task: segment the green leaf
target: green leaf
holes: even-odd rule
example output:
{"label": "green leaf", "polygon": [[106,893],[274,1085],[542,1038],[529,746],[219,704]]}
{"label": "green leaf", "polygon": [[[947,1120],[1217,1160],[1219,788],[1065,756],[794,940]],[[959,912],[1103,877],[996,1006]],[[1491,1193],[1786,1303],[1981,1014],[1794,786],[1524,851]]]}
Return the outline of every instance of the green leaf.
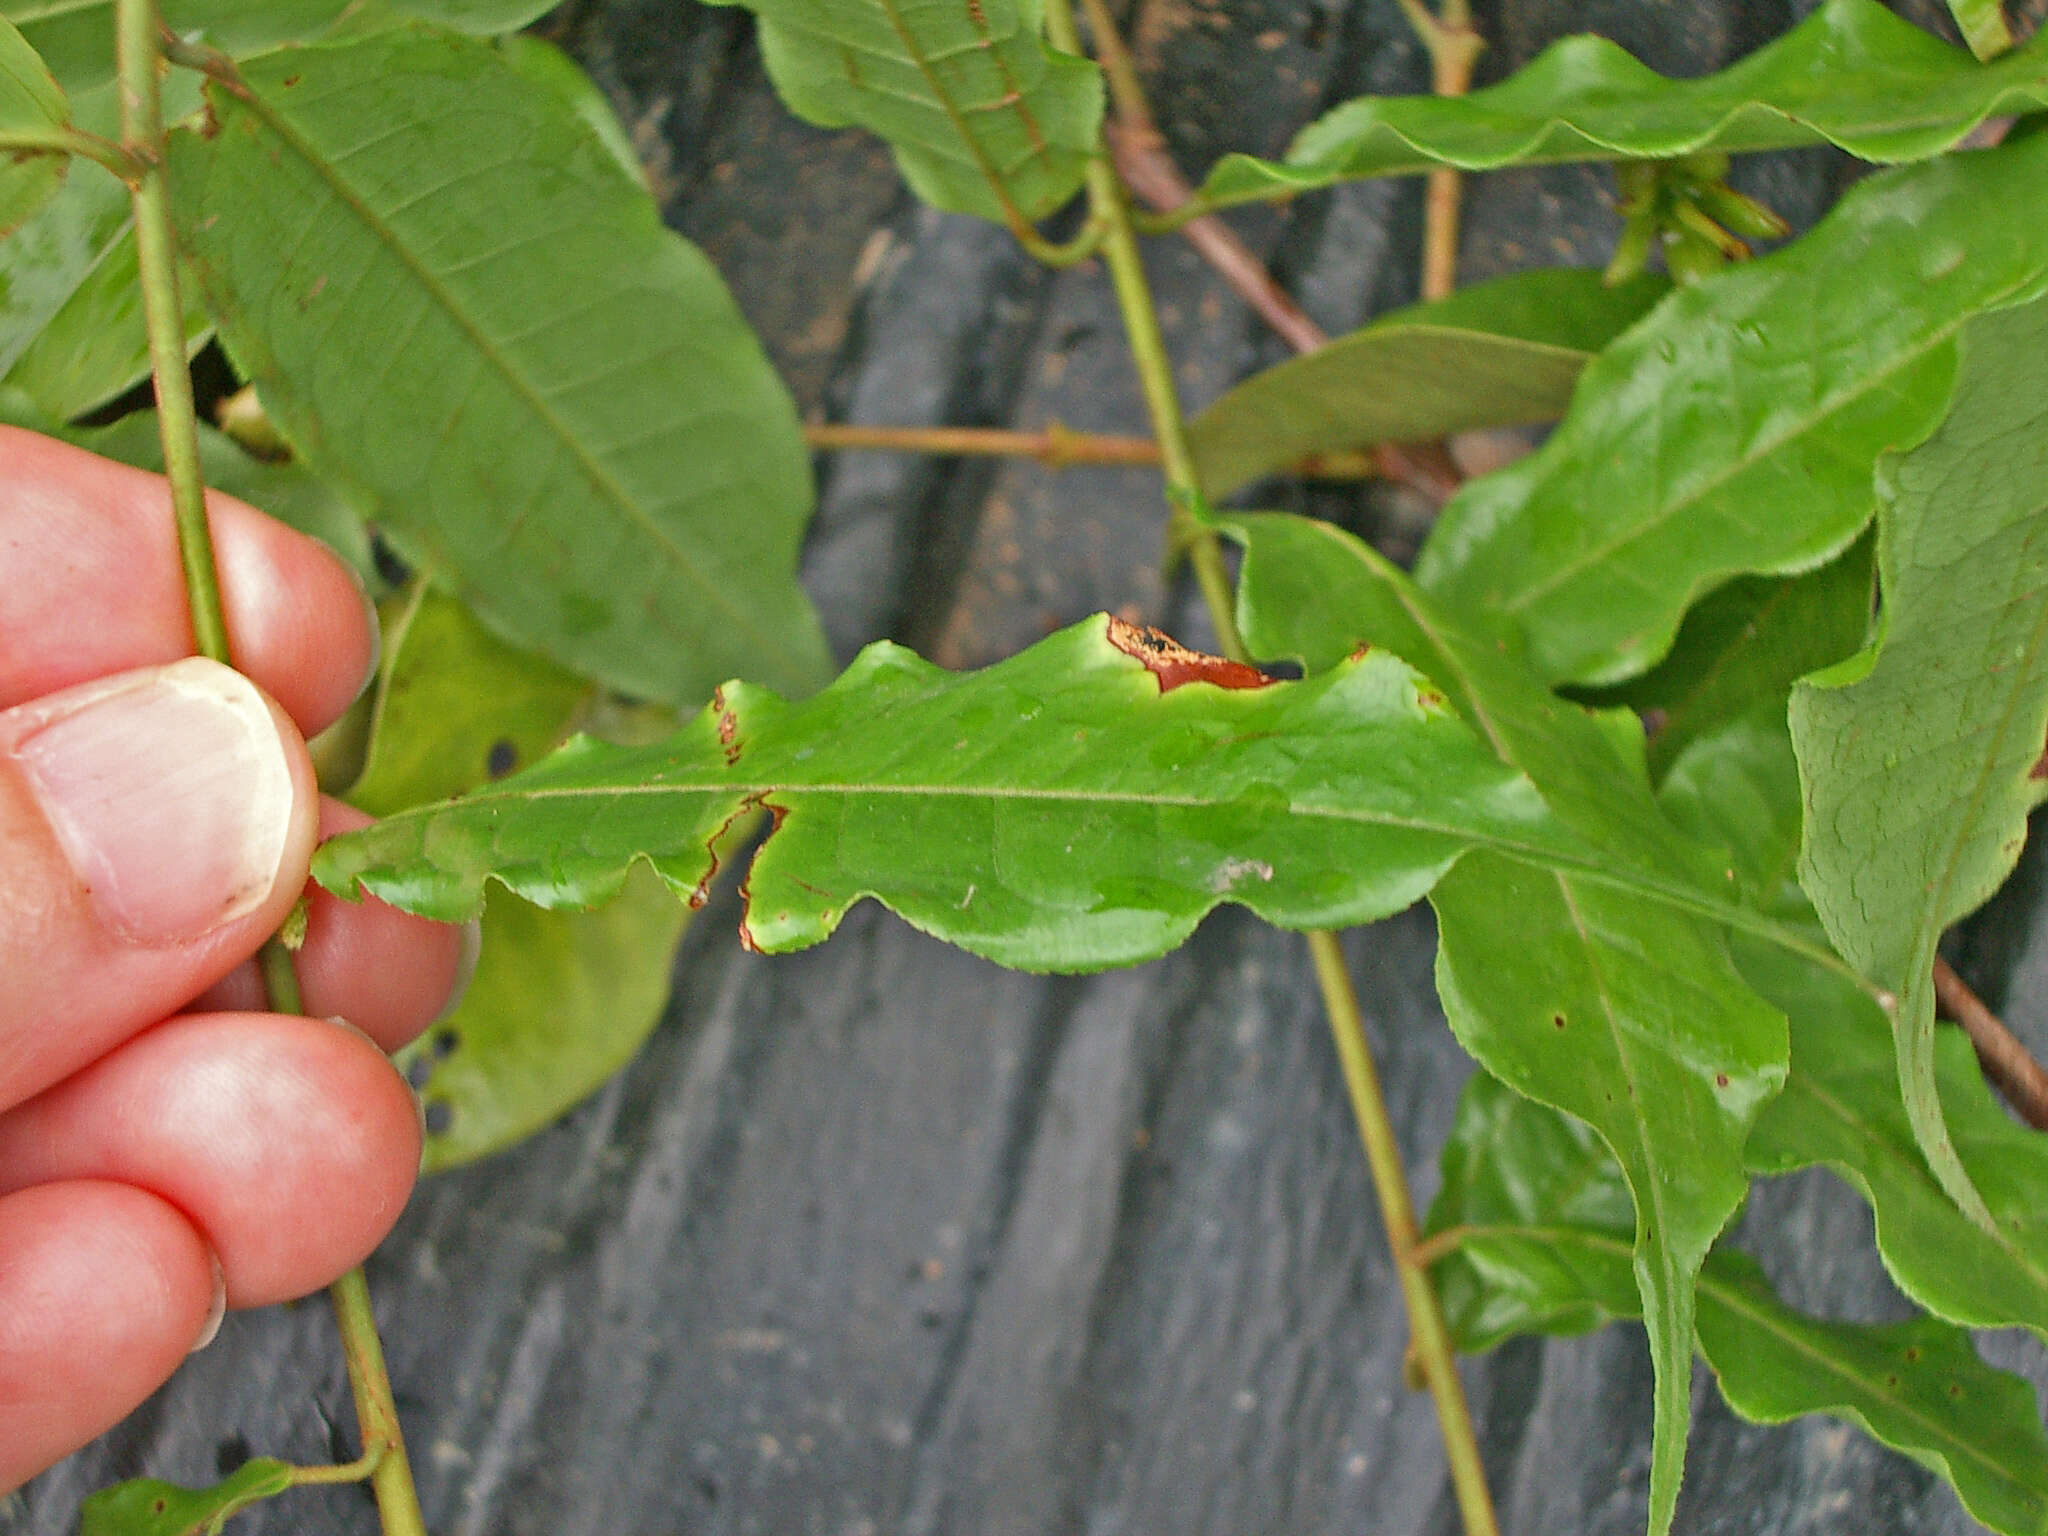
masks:
{"label": "green leaf", "polygon": [[[130,199],[126,187],[94,166],[71,176],[48,206],[0,245],[0,380],[23,390],[52,419],[69,420],[115,398],[148,375],[147,341],[142,318]],[[118,91],[111,83],[73,99],[74,126],[108,137],[119,137]],[[188,348],[194,353],[211,331],[194,277],[180,269]],[[198,103],[197,78],[180,71],[164,83],[165,112],[170,116]]]}
{"label": "green leaf", "polygon": [[1902,1092],[1918,1143],[1949,1194],[1982,1225],[1991,1219],[1949,1141],[1935,1087],[1932,965],[1941,931],[1987,898],[2010,872],[2025,838],[2026,812],[2042,798],[2044,780],[2036,776],[2048,721],[2048,404],[2041,359],[2048,356],[2048,301],[1978,320],[1964,332],[1953,410],[1938,432],[1918,448],[1880,464],[1878,553],[1884,622],[1874,646],[1794,690],[1790,719],[1805,789],[1806,829],[1800,876],[1837,948],[1863,975],[1893,994],[1893,1026]]}
{"label": "green leaf", "polygon": [[[182,36],[239,59],[285,45],[318,39],[364,10],[359,0],[160,0],[164,23]],[[0,0],[0,16],[14,19],[47,60],[57,79],[73,92],[106,85],[114,78],[114,0]],[[556,0],[385,0],[392,10],[468,32],[492,35],[519,26],[551,9]]]}
{"label": "green leaf", "polygon": [[[1454,1032],[1484,1067],[1522,1093],[1587,1121],[1619,1159],[1635,1204],[1634,1266],[1657,1377],[1649,1515],[1653,1532],[1667,1529],[1675,1505],[1689,1416],[1694,1277],[1708,1249],[1748,1190],[1740,1155],[1751,1121],[1784,1079],[1785,1023],[1735,972],[1718,925],[1690,911],[1656,903],[1562,867],[1539,868],[1480,850],[1445,875],[1431,896],[1439,918],[1438,989]],[[1265,514],[1224,524],[1247,549],[1239,586],[1240,624],[1255,655],[1296,657],[1312,668],[1362,641],[1390,647],[1441,685],[1505,762],[1524,770],[1563,824],[1612,864],[1682,887],[1732,878],[1668,825],[1649,794],[1634,716],[1604,721],[1550,694],[1520,659],[1510,637],[1459,619],[1360,541],[1324,523]],[[1621,749],[1618,727],[1632,735],[1633,760]]]}
{"label": "green leaf", "polygon": [[285,1492],[295,1485],[295,1468],[274,1459],[260,1457],[249,1460],[219,1484],[197,1491],[154,1479],[134,1479],[87,1496],[81,1507],[80,1536],[198,1536],[217,1532],[229,1517],[253,1504]]}
{"label": "green leaf", "polygon": [[710,842],[752,805],[769,810],[779,825],[751,866],[745,936],[760,949],[789,950],[823,939],[855,900],[872,894],[923,930],[1008,966],[1081,971],[1150,958],[1179,943],[1210,908],[1229,899],[1290,927],[1332,927],[1397,910],[1415,900],[1466,847],[1489,842],[1541,857],[1580,858],[1518,775],[1502,765],[1405,665],[1376,653],[1302,683],[1223,687],[1180,678],[1206,673],[1240,684],[1248,671],[1204,657],[1180,663],[1149,648],[1149,633],[1097,615],[984,672],[951,675],[886,642],[869,647],[825,693],[796,706],[744,685],[728,686],[682,733],[655,747],[624,750],[581,739],[535,768],[446,806],[398,815],[322,849],[319,878],[334,889],[366,888],[411,909],[455,917],[474,912],[487,876],[546,906],[604,899],[642,856],[680,893],[695,893],[711,873]]}
{"label": "green leaf", "polygon": [[[1826,1164],[1856,1188],[1873,1209],[1879,1249],[1896,1283],[1922,1307],[1948,1321],[1973,1326],[2024,1325],[2048,1337],[2048,1225],[2039,1212],[2038,1190],[2048,1186],[2048,1140],[2016,1124],[1990,1094],[1969,1043],[1959,1030],[1938,1030],[1934,1048],[1940,1093],[1965,1167],[1983,1191],[1996,1222],[1989,1232],[1967,1219],[1943,1192],[1918,1152],[1901,1102],[1888,1025],[1866,991],[1839,971],[1737,934],[1732,949],[1743,976],[1790,1020],[1791,1064],[1785,1088],[1759,1115],[1744,1152],[1751,1173],[1776,1174]],[[1819,926],[1803,893],[1790,880],[1798,860],[1801,806],[1797,767],[1784,714],[1766,704],[1689,745],[1666,780],[1659,801],[1682,828],[1731,848],[1745,898],[1788,921]]]}
{"label": "green leaf", "polygon": [[1950,10],[1964,38],[1978,59],[1990,60],[2013,46],[2015,39],[2006,17],[2003,0],[1948,0]]}
{"label": "green leaf", "polygon": [[1470,483],[1447,506],[1416,567],[1418,581],[1454,604],[1498,610],[1524,626],[1534,661],[1548,679],[1607,684],[1646,670],[1668,650],[1682,614],[1695,597],[1737,574],[1790,574],[1826,561],[1850,544],[1873,510],[1870,467],[1883,451],[1921,441],[1945,415],[1953,385],[1956,333],[1973,315],[2032,297],[2048,279],[2048,221],[2012,218],[2012,210],[2048,201],[2048,137],[2036,135],[2001,148],[1888,173],[1858,184],[1811,234],[1781,251],[1680,290],[1585,371],[1570,414],[1540,451],[1503,471]]}
{"label": "green leaf", "polygon": [[66,175],[70,158],[65,154],[24,149],[46,142],[51,135],[69,125],[69,110],[64,94],[36,50],[11,22],[0,18],[0,236],[4,236],[36,214],[56,194]]}
{"label": "green leaf", "polygon": [[509,65],[528,80],[554,92],[593,133],[623,171],[634,183],[646,185],[646,173],[629,135],[605,93],[567,53],[543,39],[525,34],[514,34],[500,39],[496,46]]}
{"label": "green leaf", "polygon": [[[658,880],[639,870],[619,899],[597,913],[546,912],[502,891],[492,893],[482,914],[478,966],[458,1008],[396,1058],[430,1110],[423,1166],[428,1172],[459,1165],[509,1145],[553,1121],[622,1067],[664,1013],[672,954],[688,915]],[[348,799],[377,815],[471,790],[540,757],[559,743],[590,703],[590,685],[540,658],[513,650],[487,632],[453,599],[420,587],[390,623],[367,764]]]}
{"label": "green leaf", "polygon": [[507,639],[629,692],[670,703],[700,700],[719,679],[742,672],[794,692],[816,686],[828,668],[821,631],[792,574],[812,488],[795,409],[707,260],[661,226],[654,204],[556,92],[525,79],[490,45],[409,26],[346,45],[309,46],[246,63],[246,95],[209,86],[218,133],[175,136],[171,157],[180,228],[232,356],[259,385],[266,410],[315,470],[352,494],[419,567],[429,568]]}
{"label": "green leaf", "polygon": [[1414,173],[1446,165],[1473,172],[1511,165],[1633,158],[1669,158],[1706,150],[1741,152],[1830,142],[1863,159],[1889,164],[1925,158],[1950,149],[1987,117],[2031,112],[2048,104],[2048,40],[2039,38],[1988,67],[1914,27],[1873,0],[1831,0],[1799,26],[1723,72],[1690,81],[1660,78],[1610,41],[1588,35],[1561,40],[1508,80],[1457,100],[1422,96],[1366,97],[1339,106],[1301,133],[1282,163],[1229,155],[1209,175],[1202,194],[1218,205],[1286,195],[1350,179]]}
{"label": "green leaf", "polygon": [[1589,696],[1588,702],[1657,712],[1660,722],[1648,741],[1647,756],[1654,777],[1661,781],[1691,742],[1767,703],[1775,706],[1781,720],[1791,684],[1806,674],[1843,659],[1866,641],[1873,609],[1874,540],[1866,534],[1841,556],[1813,571],[1790,577],[1739,577],[1710,592],[1684,616],[1667,657],[1646,674]]}
{"label": "green leaf", "polygon": [[1698,1341],[1731,1408],[1753,1422],[1776,1424],[1807,1413],[1824,1413],[1856,1423],[1878,1440],[1945,1478],[1974,1517],[1995,1531],[2031,1536],[2048,1528],[2048,1435],[2043,1432],[2034,1390],[2027,1380],[1984,1364],[1965,1332],[1927,1317],[1892,1325],[1851,1325],[1808,1318],[1785,1306],[1770,1289],[1760,1268],[1741,1254],[1720,1253],[1702,1283]]}
{"label": "green leaf", "polygon": [[[1847,1419],[1947,1479],[1975,1518],[2002,1532],[2037,1533],[2048,1526],[2048,1447],[2030,1384],[1980,1361],[1965,1331],[1928,1318],[1878,1327],[1824,1322],[1801,1315],[1777,1300],[1753,1260],[1723,1246],[1710,1255],[1700,1275],[1697,1341],[1731,1407],[1753,1422],[1778,1423],[1811,1412]],[[1459,1348],[1488,1348],[1516,1332],[1572,1333],[1635,1314],[1628,1272],[1627,1204],[1620,1171],[1597,1141],[1570,1121],[1479,1074],[1468,1084],[1444,1158],[1444,1181],[1427,1225],[1451,1247],[1433,1270]]]}
{"label": "green leaf", "polygon": [[1592,355],[1643,315],[1669,288],[1662,278],[1641,277],[1610,288],[1595,271],[1551,269],[1513,275],[1459,291],[1450,298],[1397,311],[1316,351],[1265,370],[1230,390],[1188,423],[1188,435],[1201,482],[1214,499],[1308,455],[1390,441],[1420,441],[1467,429],[1544,421],[1562,414],[1578,376]]}
{"label": "green leaf", "polygon": [[481,947],[476,971],[459,1007],[395,1059],[418,1089],[429,1114],[421,1171],[438,1172],[493,1153],[542,1129],[599,1087],[628,1062],[663,1015],[669,995],[672,954],[691,914],[660,881],[643,869],[632,872],[618,898],[596,912],[546,911],[499,889],[489,892],[481,918]]}
{"label": "green leaf", "polygon": [[2017,1124],[1992,1096],[1966,1036],[1954,1027],[1938,1030],[1933,1046],[1937,1083],[1958,1154],[1994,1218],[1988,1230],[1965,1217],[1943,1191],[1918,1151],[1900,1096],[1888,1025],[1876,1005],[1855,984],[1806,962],[1738,940],[1737,958],[1745,975],[1791,1017],[1792,1069],[1783,1093],[1760,1115],[1745,1154],[1751,1171],[1772,1175],[1819,1164],[1828,1166],[1858,1190],[1873,1209],[1879,1251],[1899,1288],[1923,1308],[1952,1322],[1972,1326],[2024,1326],[2048,1338],[2048,1215],[2041,1209],[2040,1190],[2048,1185],[2048,1139]]}
{"label": "green leaf", "polygon": [[1094,63],[1051,50],[1042,38],[1043,0],[713,0],[721,4],[742,3],[758,15],[764,60],[782,100],[803,119],[827,127],[862,126],[889,141],[905,179],[920,198],[940,209],[1021,225],[1056,211],[1080,187],[1085,162],[1097,149],[1102,110],[1102,82]]}

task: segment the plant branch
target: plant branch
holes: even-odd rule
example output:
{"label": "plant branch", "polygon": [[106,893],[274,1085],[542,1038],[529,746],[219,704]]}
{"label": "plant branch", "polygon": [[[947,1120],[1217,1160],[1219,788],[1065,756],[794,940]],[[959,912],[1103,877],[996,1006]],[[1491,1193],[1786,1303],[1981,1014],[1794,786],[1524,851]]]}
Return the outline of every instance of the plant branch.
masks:
{"label": "plant branch", "polygon": [[77,156],[97,163],[132,187],[145,170],[143,162],[126,147],[69,125],[39,129],[19,129],[0,131],[0,155],[15,156],[42,154]]}
{"label": "plant branch", "polygon": [[[1158,465],[1162,459],[1154,438],[1076,432],[1054,421],[1038,432],[985,428],[881,426],[836,423],[807,425],[804,429],[806,443],[815,450],[864,449],[911,452],[936,456],[1029,457],[1054,470],[1076,465]],[[1286,471],[1308,478],[1349,480],[1371,478],[1379,473],[1376,461],[1369,454],[1335,452],[1305,457]]]}
{"label": "plant branch", "polygon": [[1312,931],[1307,939],[1403,1292],[1411,1327],[1410,1351],[1434,1399],[1452,1481],[1467,1536],[1497,1536],[1498,1528],[1470,1415],[1441,1308],[1418,1239],[1416,1223],[1399,1150],[1386,1108],[1353,984],[1335,934]]}
{"label": "plant branch", "polygon": [[[1399,0],[1400,6],[1430,57],[1432,93],[1444,97],[1462,96],[1468,90],[1475,62],[1484,45],[1473,26],[1467,0],[1443,0],[1441,14],[1433,14],[1421,0]],[[1424,300],[1441,299],[1454,291],[1462,192],[1461,175],[1456,169],[1442,168],[1429,173],[1425,194],[1425,221],[1421,294]]]}
{"label": "plant branch", "polygon": [[[1178,214],[1198,207],[1197,197],[1172,159],[1151,112],[1133,60],[1103,0],[1082,0],[1099,62],[1104,71],[1115,115],[1105,130],[1116,168],[1126,188],[1167,219],[1253,311],[1298,354],[1321,349],[1331,339],[1276,281],[1264,263],[1222,218],[1199,210],[1182,219]],[[1384,442],[1369,450],[1379,476],[1406,485],[1439,504],[1455,490],[1461,478],[1439,444],[1403,446]]]}
{"label": "plant branch", "polygon": [[[1355,993],[1334,933],[1318,932],[1306,936],[1379,1200],[1410,1321],[1413,1344],[1434,1397],[1466,1536],[1498,1536],[1472,1423],[1433,1286],[1414,1259],[1415,1223],[1399,1151],[1367,1042]],[[1237,661],[1251,659],[1235,620],[1234,596],[1215,529],[1196,511],[1203,505],[1201,487],[1187,442],[1174,380],[1141,260],[1124,188],[1109,163],[1097,158],[1087,166],[1091,209],[1109,227],[1103,248],[1160,450],[1177,540],[1185,544],[1224,653]],[[1070,0],[1053,0],[1047,7],[1048,29],[1056,46],[1080,51]],[[1099,0],[1083,0],[1099,33],[1112,32]],[[1126,91],[1135,89],[1135,78],[1126,68]]]}
{"label": "plant branch", "polygon": [[[162,36],[155,0],[117,0],[115,18],[123,150],[141,170],[131,185],[140,287],[163,449],[195,646],[201,656],[233,666],[214,554],[198,446],[196,409],[188,368],[167,181],[160,87]],[[363,1458],[376,1457],[370,1475],[385,1536],[425,1536],[361,1269],[354,1269],[331,1288],[363,1434]],[[274,935],[264,946],[259,958],[272,1008],[302,1012],[296,975],[289,952]]]}
{"label": "plant branch", "polygon": [[1965,1030],[1973,1044],[1982,1070],[2024,1122],[2037,1129],[2048,1130],[2048,1071],[1946,962],[1937,956],[1933,968],[1933,984],[1938,1005]]}

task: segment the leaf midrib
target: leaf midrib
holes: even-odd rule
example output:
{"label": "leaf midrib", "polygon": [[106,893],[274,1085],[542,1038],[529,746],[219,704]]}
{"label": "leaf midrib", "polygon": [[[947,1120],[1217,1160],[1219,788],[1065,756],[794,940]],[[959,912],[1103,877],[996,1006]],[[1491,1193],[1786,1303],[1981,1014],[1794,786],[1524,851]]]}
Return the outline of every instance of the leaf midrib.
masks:
{"label": "leaf midrib", "polygon": [[2021,281],[1930,332],[1922,344],[1902,351],[1885,369],[1863,376],[1858,386],[1833,396],[1764,444],[1761,449],[1727,462],[1693,492],[1658,509],[1654,516],[1637,523],[1612,538],[1553,568],[1550,572],[1499,604],[1505,612],[1518,613],[1594,566],[1603,565],[1628,546],[1657,533],[1730,483],[1733,479],[1775,456],[1785,445],[1812,432],[1820,423],[1868,397],[1881,385],[1952,338],[1968,320],[1997,307],[1998,301],[2026,285]]}
{"label": "leaf midrib", "polygon": [[[1960,1446],[1969,1460],[1985,1468],[2037,1504],[2044,1502],[2041,1492],[2014,1478],[2002,1463],[1965,1440],[1957,1439],[1937,1421],[1929,1420],[1898,1398],[1891,1397],[1871,1382],[1778,1326],[1775,1319],[1754,1309],[1739,1289],[1716,1277],[1710,1267],[1699,1271],[1697,1288],[1764,1329],[1808,1359],[1819,1362],[1836,1378],[1862,1386],[1869,1396],[1893,1405],[1944,1443]],[[1632,1247],[1617,1237],[1590,1229],[1559,1225],[1473,1224],[1460,1226],[1461,1247],[1476,1239],[1534,1240],[1558,1247],[1576,1245],[1624,1257],[1632,1257]]]}
{"label": "leaf midrib", "polygon": [[[424,266],[379,214],[362,199],[332,164],[263,97],[252,92],[233,98],[286,144],[361,222],[373,239],[413,275],[444,314],[470,339],[477,352],[559,443],[598,495],[669,554],[674,567],[725,616],[749,636],[755,650],[766,651],[778,643],[775,633],[757,626],[758,615],[732,601],[717,581],[701,570],[688,553],[582,444],[577,435],[483,331],[435,274]],[[209,83],[208,92],[218,100],[218,89]]]}

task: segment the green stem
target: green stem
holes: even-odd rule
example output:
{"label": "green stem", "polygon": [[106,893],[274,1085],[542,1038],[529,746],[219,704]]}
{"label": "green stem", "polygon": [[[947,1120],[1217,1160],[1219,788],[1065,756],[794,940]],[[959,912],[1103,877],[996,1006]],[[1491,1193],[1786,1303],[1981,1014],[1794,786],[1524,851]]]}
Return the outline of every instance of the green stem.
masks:
{"label": "green stem", "polygon": [[[160,89],[161,33],[155,0],[117,0],[115,19],[123,149],[141,169],[132,186],[139,279],[163,447],[196,650],[212,660],[233,665],[215,561],[198,448],[197,415],[187,362],[167,181]],[[371,1480],[386,1536],[426,1536],[362,1272],[355,1268],[330,1288],[362,1429],[363,1465],[375,1456]],[[280,1011],[301,1012],[298,983],[289,952],[273,937],[259,955],[271,1004]]]}
{"label": "green stem", "polygon": [[366,1457],[377,1447],[383,1448],[370,1478],[385,1536],[426,1536],[426,1528],[417,1498],[363,1270],[359,1268],[349,1271],[329,1289],[341,1336],[347,1369],[357,1409],[362,1444]]}
{"label": "green stem", "polygon": [[1356,995],[1335,933],[1313,931],[1307,938],[1410,1318],[1412,1356],[1419,1364],[1436,1406],[1452,1482],[1467,1536],[1498,1536],[1498,1528],[1469,1411],[1440,1305],[1418,1246],[1418,1230],[1397,1143],[1387,1112]]}
{"label": "green stem", "polygon": [[[1410,1321],[1413,1347],[1435,1402],[1455,1493],[1467,1536],[1499,1536],[1473,1426],[1438,1302],[1428,1274],[1413,1258],[1417,1230],[1398,1147],[1366,1038],[1355,992],[1334,933],[1311,932],[1308,943],[1376,1190]],[[1141,260],[1127,196],[1106,156],[1098,154],[1086,166],[1091,212],[1107,226],[1103,248],[1159,448],[1178,540],[1185,543],[1223,651],[1237,661],[1251,660],[1235,618],[1234,596],[1215,529],[1193,510],[1205,505],[1157,315]],[[1054,46],[1076,54],[1081,51],[1070,0],[1052,0],[1046,8],[1047,29]]]}
{"label": "green stem", "polygon": [[165,170],[159,72],[158,23],[154,0],[117,0],[116,33],[123,148],[143,168],[132,189],[140,287],[165,461],[196,650],[210,659],[232,665],[207,516],[197,437],[197,418],[189,376]]}

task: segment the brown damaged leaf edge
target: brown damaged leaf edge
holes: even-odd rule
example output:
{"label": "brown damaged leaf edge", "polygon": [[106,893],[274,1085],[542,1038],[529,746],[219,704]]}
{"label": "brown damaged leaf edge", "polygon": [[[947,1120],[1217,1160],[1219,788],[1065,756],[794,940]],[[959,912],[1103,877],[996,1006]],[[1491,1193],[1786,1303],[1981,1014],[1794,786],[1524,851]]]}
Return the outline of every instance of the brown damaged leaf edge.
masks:
{"label": "brown damaged leaf edge", "polygon": [[1110,616],[1107,620],[1107,638],[1112,646],[1144,664],[1157,680],[1161,695],[1190,682],[1205,682],[1224,689],[1240,690],[1264,687],[1275,681],[1254,667],[1230,659],[1190,650],[1159,630]]}
{"label": "brown damaged leaf edge", "polygon": [[[749,953],[763,954],[751,933],[750,924],[753,897],[750,888],[752,868],[742,882],[738,892],[744,914],[738,932],[742,948]],[[790,808],[769,803],[765,792],[749,797],[749,803],[768,812],[772,819],[768,834],[761,841],[763,846],[778,833]],[[779,917],[786,918],[788,913],[780,913]]]}

